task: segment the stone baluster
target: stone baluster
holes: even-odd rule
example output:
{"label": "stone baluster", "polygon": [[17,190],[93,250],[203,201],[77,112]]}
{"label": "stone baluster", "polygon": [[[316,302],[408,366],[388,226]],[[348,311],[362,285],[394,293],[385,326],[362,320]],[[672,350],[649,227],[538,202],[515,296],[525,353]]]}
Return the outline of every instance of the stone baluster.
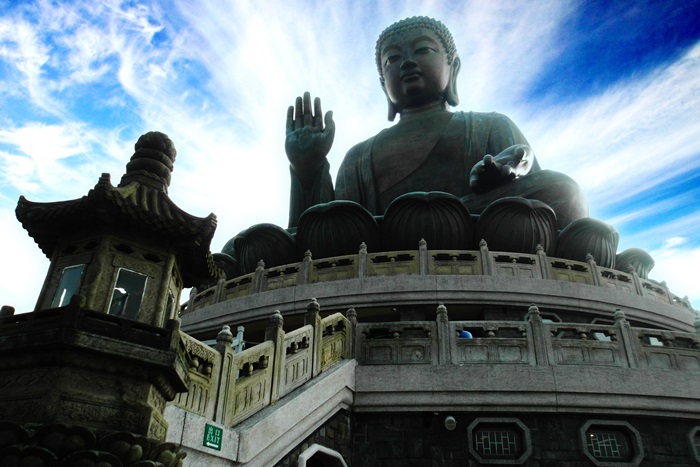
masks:
{"label": "stone baluster", "polygon": [[214,349],[218,351],[221,356],[221,361],[219,377],[215,396],[214,421],[221,423],[225,423],[226,409],[223,402],[230,399],[225,396],[233,396],[238,375],[238,369],[233,366],[234,360],[234,351],[231,345],[233,342],[233,336],[228,325],[225,325],[217,335]]}
{"label": "stone baluster", "polygon": [[270,395],[270,403],[273,403],[279,399],[280,395],[280,385],[285,363],[284,359],[285,355],[284,336],[283,325],[284,321],[281,313],[277,310],[270,316],[268,325],[265,331],[265,341],[273,340],[274,346],[272,380]]}
{"label": "stone baluster", "polygon": [[597,286],[601,286],[600,275],[594,257],[588,252],[586,256],[586,261],[588,262],[592,277],[593,285]]}
{"label": "stone baluster", "polygon": [[636,293],[641,296],[645,295],[644,294],[643,286],[634,266],[630,265],[627,268],[626,272],[632,276],[632,278]]}
{"label": "stone baluster", "polygon": [[357,359],[356,351],[358,347],[357,338],[357,313],[354,307],[350,307],[346,313],[346,317],[350,324],[350,329],[351,335],[347,337],[350,343],[349,356],[348,358],[353,358]]}
{"label": "stone baluster", "polygon": [[427,243],[425,239],[421,238],[419,242],[418,255],[419,253],[419,275],[429,275],[429,259],[427,247]]}
{"label": "stone baluster", "polygon": [[479,243],[480,254],[481,258],[482,268],[482,275],[493,275],[495,270],[495,265],[494,261],[489,252],[487,243],[483,238]]}
{"label": "stone baluster", "polygon": [[302,263],[301,271],[298,280],[299,280],[298,284],[301,285],[308,284],[310,280],[310,276],[312,265],[312,253],[310,250],[306,250]]}
{"label": "stone baluster", "polygon": [[538,365],[549,365],[555,362],[551,337],[549,329],[542,320],[539,308],[533,303],[528,309],[526,316],[526,320],[530,323],[531,335],[528,339],[532,339],[535,357],[534,363]]}
{"label": "stone baluster", "polygon": [[618,330],[619,336],[618,340],[624,348],[625,353],[630,368],[639,368],[638,344],[638,340],[633,332],[629,323],[626,319],[625,314],[619,309],[617,309],[614,314],[615,324]]}
{"label": "stone baluster", "polygon": [[307,309],[304,321],[305,325],[312,325],[313,329],[312,334],[312,341],[311,345],[312,351],[311,377],[314,377],[321,372],[322,354],[322,332],[320,312],[320,306],[316,299],[312,298],[307,306]]}
{"label": "stone baluster", "polygon": [[258,293],[264,291],[265,287],[264,281],[265,265],[264,261],[261,259],[258,263],[254,274],[253,289],[254,293]]}
{"label": "stone baluster", "polygon": [[221,277],[218,281],[217,283],[215,292],[214,297],[214,303],[218,303],[222,301],[223,299],[224,291],[225,289],[226,277]]}
{"label": "stone baluster", "polygon": [[447,310],[443,303],[440,303],[437,309],[436,317],[437,327],[438,351],[438,364],[443,365],[447,365],[451,363],[451,353],[452,341],[456,339],[456,336],[452,336],[450,332],[450,325]]}
{"label": "stone baluster", "polygon": [[695,333],[698,335],[700,335],[700,316],[696,317],[694,324],[695,329]]}
{"label": "stone baluster", "polygon": [[198,291],[196,287],[191,287],[187,307],[187,313],[190,313],[194,311],[195,299],[198,293]]}
{"label": "stone baluster", "polygon": [[540,268],[542,279],[551,279],[550,266],[549,268],[548,260],[547,256],[541,244],[537,244],[536,248],[536,252]]}
{"label": "stone baluster", "polygon": [[668,287],[667,283],[665,281],[661,281],[660,285],[665,292],[667,297],[668,302],[673,305],[675,304],[672,293]]}
{"label": "stone baluster", "polygon": [[362,242],[360,245],[358,255],[358,278],[362,279],[362,278],[366,277],[367,271],[367,246],[365,242]]}

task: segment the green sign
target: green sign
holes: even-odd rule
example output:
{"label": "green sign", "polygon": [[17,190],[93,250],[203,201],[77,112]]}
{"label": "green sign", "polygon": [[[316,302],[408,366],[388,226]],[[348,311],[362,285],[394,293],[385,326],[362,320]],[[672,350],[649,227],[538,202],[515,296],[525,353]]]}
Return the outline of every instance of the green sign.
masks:
{"label": "green sign", "polygon": [[204,433],[203,446],[215,449],[220,451],[222,446],[223,429],[218,427],[207,424],[205,424],[205,429]]}

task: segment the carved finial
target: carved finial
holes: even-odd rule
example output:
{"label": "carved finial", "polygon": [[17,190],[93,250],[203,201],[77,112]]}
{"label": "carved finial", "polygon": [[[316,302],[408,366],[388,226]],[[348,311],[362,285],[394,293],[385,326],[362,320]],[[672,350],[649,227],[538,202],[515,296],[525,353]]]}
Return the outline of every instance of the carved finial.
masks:
{"label": "carved finial", "polygon": [[614,317],[615,321],[622,321],[626,319],[626,317],[624,313],[620,308],[616,309],[614,313]]}
{"label": "carved finial", "polygon": [[661,281],[660,284],[662,286],[665,288],[667,287],[667,285],[666,281]]}
{"label": "carved finial", "polygon": [[265,268],[265,262],[262,260],[264,259],[260,259],[257,264],[256,272],[258,270],[264,270]]}
{"label": "carved finial", "polygon": [[105,184],[103,185],[111,184],[111,174],[109,173],[102,173],[99,179],[98,180],[98,184],[100,185]]}
{"label": "carved finial", "polygon": [[544,249],[542,245],[538,243],[536,246],[536,253],[540,253],[544,251]]}
{"label": "carved finial", "polygon": [[346,317],[349,321],[353,322],[354,320],[356,323],[357,319],[357,313],[354,307],[352,307],[348,309],[346,313]]}
{"label": "carved finial", "polygon": [[484,249],[487,248],[487,242],[482,238],[479,243],[479,245],[480,249]]}
{"label": "carved finial", "polygon": [[225,344],[232,345],[234,339],[229,325],[224,325],[217,335],[216,338],[217,344]]}
{"label": "carved finial", "polygon": [[359,251],[362,252],[367,252],[367,246],[365,242],[362,242],[359,247]]}
{"label": "carved finial", "polygon": [[440,320],[447,320],[447,309],[444,304],[444,303],[440,302],[438,306],[436,311],[437,313],[437,319]]}
{"label": "carved finial", "polygon": [[312,259],[312,253],[310,250],[306,250],[305,254],[304,255],[304,261],[311,261]]}
{"label": "carved finial", "polygon": [[283,326],[284,320],[282,315],[280,311],[276,309],[274,313],[270,315],[269,320],[269,326],[273,326],[275,327],[282,328]]}
{"label": "carved finial", "polygon": [[630,264],[626,268],[626,272],[630,274],[632,274],[636,272],[636,270],[635,266]]}
{"label": "carved finial", "polygon": [[0,318],[5,317],[13,316],[15,312],[15,308],[11,306],[7,305],[3,305],[1,309],[0,310]]}
{"label": "carved finial", "polygon": [[426,250],[427,248],[427,243],[425,239],[423,238],[421,238],[419,242],[419,250]]}
{"label": "carved finial", "polygon": [[311,298],[307,306],[307,310],[310,311],[320,311],[320,306],[316,298]]}
{"label": "carved finial", "polygon": [[594,258],[592,254],[591,253],[587,253],[585,258],[587,262],[595,261],[594,260]]}
{"label": "carved finial", "polygon": [[166,191],[169,185],[173,168],[173,164],[176,158],[176,151],[173,143],[168,136],[160,132],[155,131],[146,133],[139,138],[135,145],[135,152],[126,167],[126,174],[121,178],[120,186],[123,186],[135,179],[142,181],[149,179],[158,184],[153,186]]}
{"label": "carved finial", "polygon": [[528,314],[530,314],[539,315],[540,313],[539,309],[534,303],[530,305],[528,309]]}

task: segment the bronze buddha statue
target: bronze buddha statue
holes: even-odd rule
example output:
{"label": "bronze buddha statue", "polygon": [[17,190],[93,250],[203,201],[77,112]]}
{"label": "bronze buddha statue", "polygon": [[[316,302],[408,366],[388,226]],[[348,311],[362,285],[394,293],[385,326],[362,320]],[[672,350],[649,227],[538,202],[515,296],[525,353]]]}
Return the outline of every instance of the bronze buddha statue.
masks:
{"label": "bronze buddha statue", "polygon": [[334,190],[326,157],[332,145],[335,128],[331,111],[323,117],[320,99],[316,98],[312,107],[309,93],[297,98],[295,106],[289,107],[287,115],[287,134],[285,148],[290,163],[292,183],[289,227],[296,226],[300,215],[310,206],[334,200],[356,201],[374,215],[383,215],[389,204],[397,197],[410,192],[445,192],[460,198],[471,214],[479,214],[492,202],[504,197],[515,196],[542,201],[556,212],[558,229],[588,214],[587,205],[578,185],[566,175],[541,169],[525,137],[509,118],[498,113],[452,112],[448,108],[459,103],[456,82],[461,63],[451,34],[440,21],[424,17],[413,17],[395,23],[381,33],[376,46],[376,59],[381,85],[387,97],[389,121],[400,115],[398,123],[350,149],[340,166]]}

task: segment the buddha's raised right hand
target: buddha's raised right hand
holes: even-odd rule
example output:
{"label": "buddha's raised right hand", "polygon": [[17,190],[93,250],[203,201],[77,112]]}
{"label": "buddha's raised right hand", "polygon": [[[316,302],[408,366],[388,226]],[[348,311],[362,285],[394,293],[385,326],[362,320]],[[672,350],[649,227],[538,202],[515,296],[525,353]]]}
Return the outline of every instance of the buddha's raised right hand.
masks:
{"label": "buddha's raised right hand", "polygon": [[286,123],[286,134],[285,149],[289,162],[302,184],[307,186],[313,183],[314,178],[326,161],[326,156],[330,150],[333,142],[335,131],[335,125],[332,118],[332,111],[328,111],[323,119],[320,97],[315,98],[312,114],[310,93],[306,91],[302,97],[297,97],[295,105],[288,108]]}

